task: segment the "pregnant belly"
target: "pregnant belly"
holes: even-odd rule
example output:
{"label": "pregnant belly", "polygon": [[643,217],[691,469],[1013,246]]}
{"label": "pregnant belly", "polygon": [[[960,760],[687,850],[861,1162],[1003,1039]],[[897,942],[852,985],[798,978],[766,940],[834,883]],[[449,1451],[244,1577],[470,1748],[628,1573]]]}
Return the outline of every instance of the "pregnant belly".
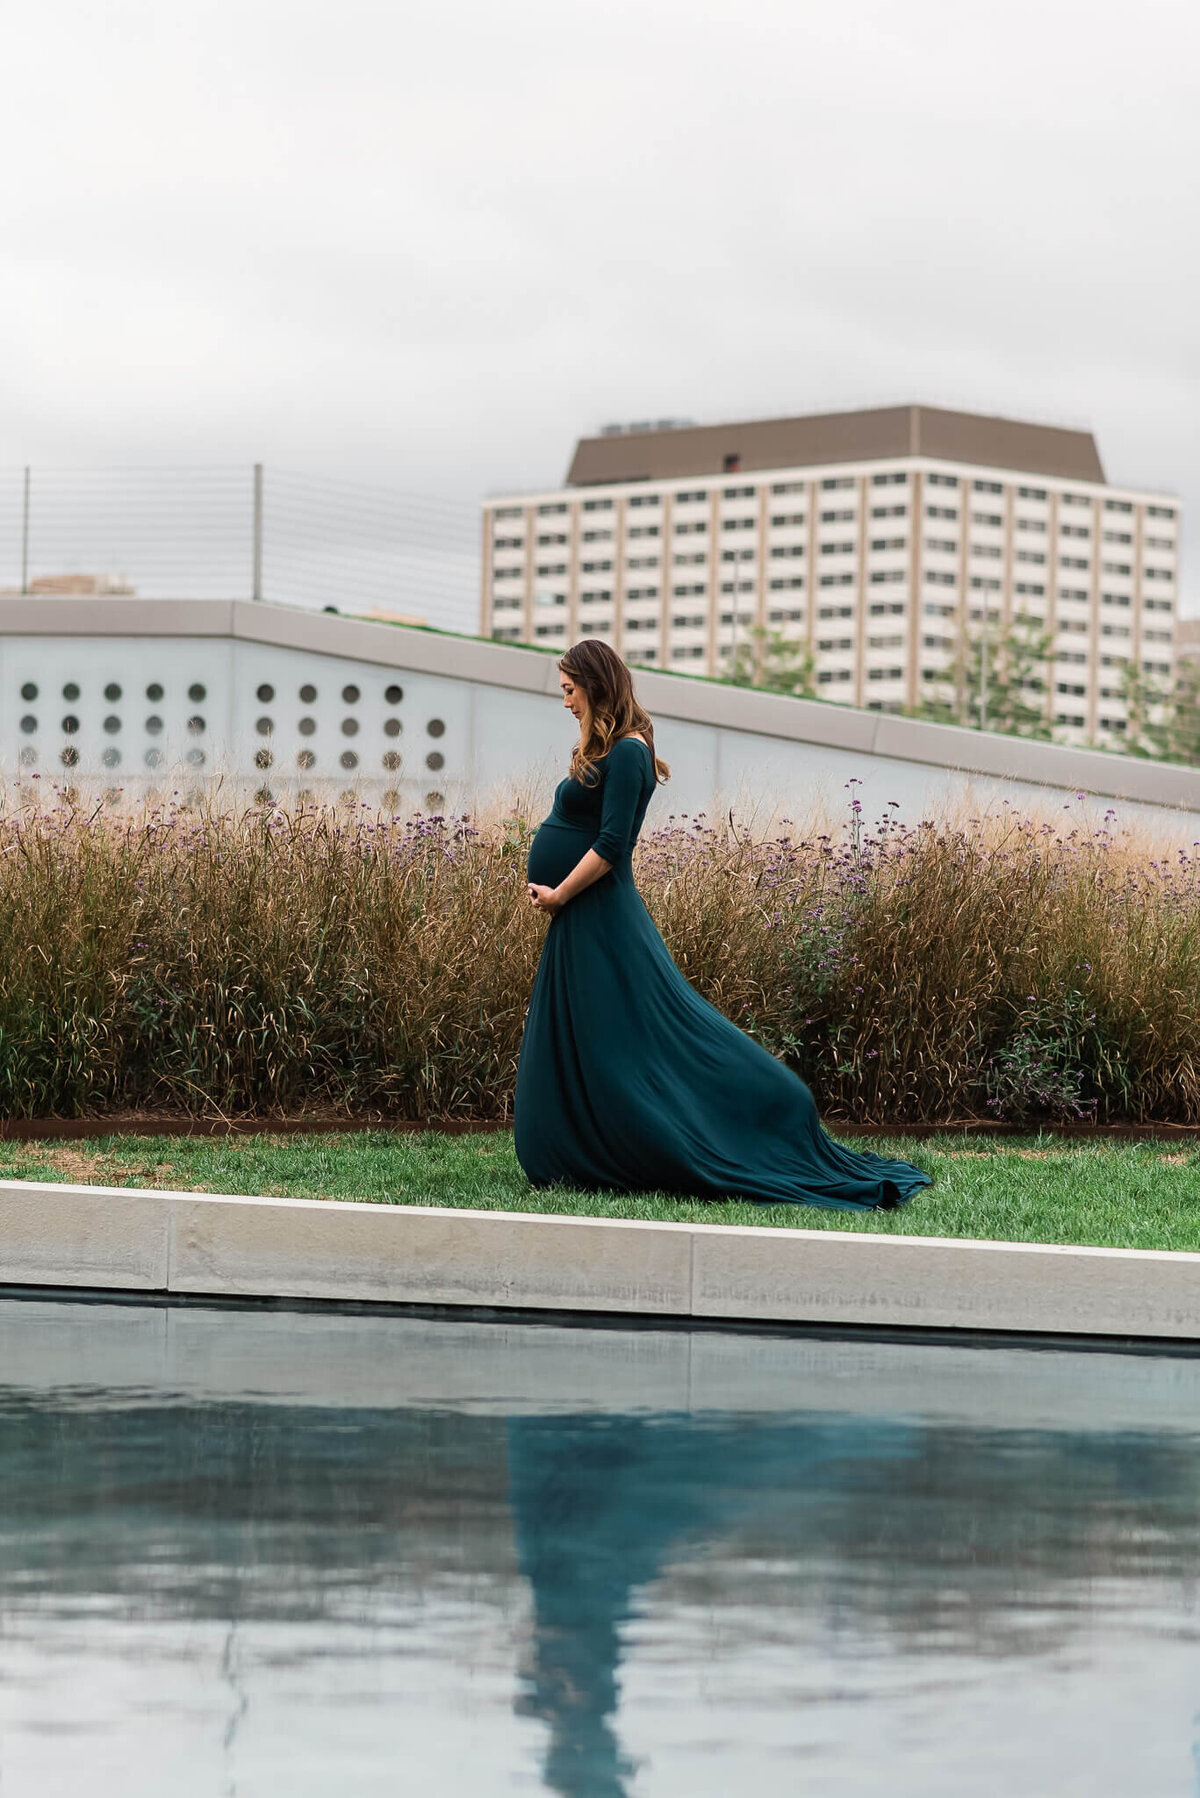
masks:
{"label": "pregnant belly", "polygon": [[534,884],[555,887],[573,870],[593,841],[592,830],[566,824],[555,818],[548,818],[537,830],[530,846],[527,864],[527,879]]}

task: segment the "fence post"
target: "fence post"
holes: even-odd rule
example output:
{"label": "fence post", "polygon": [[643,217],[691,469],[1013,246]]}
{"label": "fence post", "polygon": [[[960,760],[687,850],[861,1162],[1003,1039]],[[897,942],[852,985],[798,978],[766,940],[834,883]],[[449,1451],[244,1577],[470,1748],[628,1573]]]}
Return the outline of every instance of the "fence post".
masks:
{"label": "fence post", "polygon": [[263,537],[263,464],[255,463],[253,471],[253,545],[252,600],[262,601]]}
{"label": "fence post", "polygon": [[23,472],[22,546],[21,565],[21,593],[24,595],[29,593],[29,544],[31,469],[27,464]]}

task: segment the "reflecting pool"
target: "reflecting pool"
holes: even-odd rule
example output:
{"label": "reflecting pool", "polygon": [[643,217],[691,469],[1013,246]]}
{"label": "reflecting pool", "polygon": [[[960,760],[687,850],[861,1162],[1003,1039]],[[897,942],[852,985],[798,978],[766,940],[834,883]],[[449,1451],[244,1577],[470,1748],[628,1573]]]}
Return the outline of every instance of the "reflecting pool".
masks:
{"label": "reflecting pool", "polygon": [[41,1301],[0,1298],[0,1793],[9,1798],[431,1793],[448,1798],[548,1792],[571,1798],[728,1798],[729,1793],[1050,1798],[1193,1798],[1200,1790],[1200,1361],[1108,1354],[300,1313]]}

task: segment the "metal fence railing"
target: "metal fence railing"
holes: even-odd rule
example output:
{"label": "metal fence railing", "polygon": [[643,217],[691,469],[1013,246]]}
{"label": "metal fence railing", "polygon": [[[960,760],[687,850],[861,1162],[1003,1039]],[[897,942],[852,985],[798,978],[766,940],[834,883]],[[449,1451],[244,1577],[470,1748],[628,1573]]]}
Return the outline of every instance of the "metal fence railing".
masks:
{"label": "metal fence railing", "polygon": [[346,611],[381,609],[413,614],[449,628],[473,630],[478,616],[478,509],[469,503],[260,465],[240,468],[225,466],[184,468],[0,469],[0,592],[129,592],[156,598],[250,598]]}

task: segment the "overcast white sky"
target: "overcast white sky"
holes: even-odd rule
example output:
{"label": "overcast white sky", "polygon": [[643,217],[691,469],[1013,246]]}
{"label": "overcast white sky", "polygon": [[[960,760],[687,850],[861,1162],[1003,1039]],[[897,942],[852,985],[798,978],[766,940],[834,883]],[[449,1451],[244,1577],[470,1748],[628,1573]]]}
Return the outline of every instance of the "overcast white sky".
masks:
{"label": "overcast white sky", "polygon": [[[459,498],[562,479],[575,436],[608,420],[683,415],[704,421],[921,400],[1093,428],[1112,479],[1176,491],[1200,517],[1200,7],[1195,0],[720,0],[438,0],[421,6],[350,0],[43,0],[4,19],[0,155],[0,466],[267,462]],[[1200,610],[1195,556],[1187,610]]]}

